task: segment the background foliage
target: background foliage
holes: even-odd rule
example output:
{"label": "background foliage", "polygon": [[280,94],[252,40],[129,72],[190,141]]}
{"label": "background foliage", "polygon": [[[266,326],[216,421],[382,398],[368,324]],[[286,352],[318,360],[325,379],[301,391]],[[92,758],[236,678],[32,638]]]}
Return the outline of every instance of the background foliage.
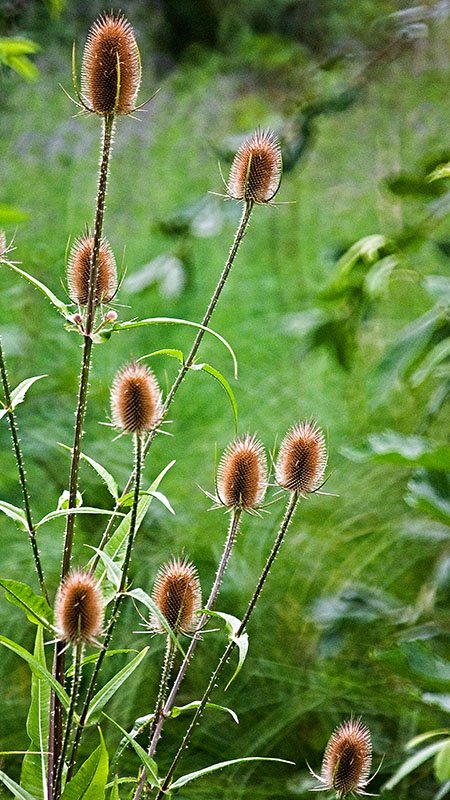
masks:
{"label": "background foliage", "polygon": [[[257,210],[213,324],[233,345],[240,361],[240,380],[233,386],[239,406],[240,432],[256,430],[269,448],[297,418],[314,416],[329,434],[331,475],[327,487],[340,496],[304,501],[250,628],[250,655],[226,702],[238,711],[241,724],[209,715],[189,752],[191,768],[243,754],[275,755],[296,761],[296,769],[273,766],[214,775],[193,785],[186,798],[266,798],[303,797],[310,784],[305,761],[317,768],[329,732],[344,717],[361,713],[372,731],[377,755],[386,754],[375,787],[381,786],[404,758],[404,744],[418,732],[447,726],[450,701],[448,622],[450,575],[445,435],[445,297],[450,235],[446,178],[426,182],[434,166],[449,160],[447,87],[450,37],[448,3],[427,3],[413,10],[401,3],[290,2],[237,4],[121,3],[137,31],[144,63],[143,98],[162,88],[138,121],[127,119],[118,126],[105,232],[128,272],[120,296],[120,317],[160,315],[200,319],[230,243],[239,210],[206,192],[222,190],[216,159],[224,167],[238,137],[260,125],[277,127],[284,141],[286,171],[279,198],[294,204]],[[59,16],[44,3],[12,0],[0,7],[1,36],[37,43],[35,83],[27,82],[6,63],[0,71],[0,162],[0,222],[16,240],[16,259],[60,294],[67,242],[91,219],[97,167],[97,121],[77,118],[59,83],[70,90],[70,47],[76,37],[79,57],[86,30],[102,4],[66,3]],[[186,551],[195,562],[207,592],[228,522],[219,512],[207,513],[208,502],[197,486],[212,489],[215,445],[221,450],[233,436],[233,419],[223,391],[202,373],[189,374],[173,407],[171,434],[156,441],[144,474],[150,480],[174,457],[177,462],[163,483],[177,516],[153,502],[136,547],[133,580],[149,590],[162,559]],[[49,374],[32,388],[19,414],[36,518],[53,508],[67,483],[68,455],[56,442],[69,443],[79,360],[78,344],[34,290],[3,269],[0,273],[0,316],[13,386],[30,375]],[[127,444],[97,424],[107,418],[110,380],[124,360],[162,347],[189,347],[190,330],[157,327],[129,332],[97,349],[84,447],[123,483],[130,469]],[[281,511],[276,505],[265,521],[246,519],[220,598],[221,609],[240,615],[270,545]],[[30,684],[28,669],[9,652],[1,652],[1,751],[26,747],[25,717]],[[126,688],[127,697],[111,701],[108,712],[124,726],[151,709],[161,657],[159,640],[149,639],[151,654]],[[0,518],[1,576],[34,580],[28,544],[9,518]],[[435,798],[438,787],[428,762],[385,797]],[[198,695],[222,643],[211,636],[181,692],[183,703]],[[7,428],[1,425],[1,499],[21,504]],[[61,525],[56,521],[42,529],[41,548],[48,571],[57,585]],[[1,600],[0,633],[33,644],[19,611]],[[84,503],[108,504],[108,495],[95,474],[84,466]],[[211,339],[202,345],[202,357],[233,380],[228,355]],[[132,609],[122,615],[117,639],[123,647],[142,645]],[[177,366],[161,357],[153,365],[162,384],[170,385]],[[184,723],[175,720],[165,734],[160,757],[163,762]],[[86,541],[97,543],[97,518],[82,517],[78,523]],[[74,561],[84,564],[87,551],[79,545]],[[20,768],[10,756],[4,761],[11,775]]]}

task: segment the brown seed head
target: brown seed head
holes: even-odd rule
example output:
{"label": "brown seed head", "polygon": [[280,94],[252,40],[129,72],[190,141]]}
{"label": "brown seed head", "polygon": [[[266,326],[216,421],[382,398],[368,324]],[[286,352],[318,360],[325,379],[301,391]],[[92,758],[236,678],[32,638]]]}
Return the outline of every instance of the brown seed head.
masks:
{"label": "brown seed head", "polygon": [[[90,273],[94,241],[93,235],[87,234],[78,238],[73,245],[68,259],[67,276],[69,294],[72,300],[80,305],[86,305],[88,301]],[[99,250],[95,299],[96,305],[111,302],[117,290],[117,272],[115,259],[108,242],[103,238]]]}
{"label": "brown seed head", "polygon": [[158,424],[161,414],[161,394],[158,383],[152,371],[143,364],[132,363],[122,368],[115,376],[111,392],[111,405],[114,424],[125,432],[141,434],[152,429]]}
{"label": "brown seed head", "polygon": [[[171,629],[175,632],[189,633],[195,631],[198,625],[198,617],[196,613],[201,607],[201,589],[196,568],[185,559],[172,559],[160,569],[157,575],[152,595],[153,600],[166,619]],[[156,614],[152,613],[150,619],[151,626],[154,631],[164,633],[165,630]]]}
{"label": "brown seed head", "polygon": [[226,507],[239,508],[246,510],[255,509],[262,503],[267,487],[267,461],[262,443],[253,436],[246,434],[245,436],[237,438],[230,444],[224,452],[218,466],[217,487],[219,499]]}
{"label": "brown seed head", "polygon": [[362,794],[369,781],[372,758],[372,748],[370,732],[360,719],[356,720],[349,720],[339,726],[332,735],[327,745],[324,756],[319,780],[326,790],[334,790],[338,799],[345,798],[349,793]]}
{"label": "brown seed head", "polygon": [[254,134],[247,139],[240,148],[235,157],[232,164],[227,189],[228,195],[234,199],[257,203],[266,203],[273,199],[278,190],[280,184],[282,167],[282,160],[279,140],[273,132],[257,130]]}
{"label": "brown seed head", "polygon": [[319,488],[322,482],[327,462],[327,455],[324,435],[314,422],[303,422],[295,425],[289,430],[282,442],[276,464],[275,475],[277,483],[285,489],[302,494],[313,492]]}
{"label": "brown seed head", "polygon": [[125,115],[133,112],[141,78],[141,66],[139,52],[131,24],[120,14],[106,14],[98,19],[90,29],[84,50],[82,66],[82,92],[94,112],[104,115],[114,113]]}
{"label": "brown seed head", "polygon": [[100,588],[97,583],[91,575],[80,570],[69,572],[61,584],[56,597],[55,610],[56,625],[60,638],[75,645],[80,642],[95,642],[95,638],[101,633],[103,618],[103,600]]}

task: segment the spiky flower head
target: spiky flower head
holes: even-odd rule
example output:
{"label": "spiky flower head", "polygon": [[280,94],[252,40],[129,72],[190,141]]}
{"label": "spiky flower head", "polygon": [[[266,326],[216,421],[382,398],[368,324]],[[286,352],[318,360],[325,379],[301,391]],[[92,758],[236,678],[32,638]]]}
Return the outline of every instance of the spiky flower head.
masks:
{"label": "spiky flower head", "polygon": [[135,103],[141,80],[141,65],[139,52],[132,27],[122,14],[110,13],[99,17],[90,29],[84,50],[82,66],[82,92],[92,111],[102,115],[115,114],[125,115],[135,111]]}
{"label": "spiky flower head", "polygon": [[262,443],[249,433],[243,436],[235,438],[225,450],[219,463],[217,475],[217,486],[218,498],[222,504],[230,508],[239,508],[247,511],[255,509],[262,503],[267,487],[267,461]]}
{"label": "spiky flower head", "polygon": [[[152,598],[174,632],[188,633],[196,631],[198,624],[198,617],[197,613],[201,608],[201,589],[196,567],[186,559],[176,559],[172,558],[169,562],[162,566],[157,575],[153,589]],[[157,615],[152,613],[150,619],[151,628],[156,632],[165,633],[165,629]]]}
{"label": "spiky flower head", "polygon": [[287,433],[281,444],[275,470],[276,481],[282,487],[290,491],[301,494],[310,493],[316,491],[322,483],[327,461],[327,455],[325,439],[323,434],[319,427],[312,421],[306,421],[294,425]]}
{"label": "spiky flower head", "polygon": [[360,719],[350,719],[336,728],[327,745],[324,755],[320,777],[314,774],[321,784],[320,788],[335,791],[337,800],[344,798],[351,794],[367,794],[364,790],[369,783],[372,758],[372,746],[370,732]]}
{"label": "spiky flower head", "polygon": [[161,392],[156,378],[151,370],[144,365],[133,362],[119,370],[114,379],[111,392],[111,404],[113,423],[127,433],[141,434],[156,427],[161,418]]}
{"label": "spiky flower head", "polygon": [[246,139],[236,154],[231,167],[227,188],[227,193],[231,198],[253,203],[267,203],[271,201],[277,192],[281,181],[282,161],[280,145],[277,135],[270,131],[263,131],[259,129]]}
{"label": "spiky flower head", "polygon": [[94,643],[97,636],[101,633],[102,627],[104,607],[103,598],[99,585],[91,575],[80,570],[74,570],[65,577],[58,590],[55,605],[55,617],[58,634],[61,639],[75,645],[79,643]]}
{"label": "spiky flower head", "polygon": [[[67,269],[67,280],[70,298],[79,305],[86,305],[88,301],[91,267],[94,242],[94,237],[88,233],[75,240],[70,252]],[[117,272],[115,259],[109,244],[106,240],[102,239],[100,245],[98,259],[95,295],[95,305],[111,302],[117,291]]]}

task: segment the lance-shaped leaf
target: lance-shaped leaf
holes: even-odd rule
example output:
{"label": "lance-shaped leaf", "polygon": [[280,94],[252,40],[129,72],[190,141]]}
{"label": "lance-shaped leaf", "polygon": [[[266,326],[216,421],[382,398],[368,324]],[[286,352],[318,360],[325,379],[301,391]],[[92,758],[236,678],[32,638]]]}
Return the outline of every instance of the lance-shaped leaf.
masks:
{"label": "lance-shaped leaf", "polygon": [[71,316],[68,308],[47,286],[30,274],[20,268],[15,264],[11,262],[4,262],[6,265],[22,276],[26,280],[43,294],[53,305],[63,317],[69,320]]}
{"label": "lance-shaped leaf", "polygon": [[238,647],[239,655],[238,664],[235,671],[225,687],[225,691],[226,691],[239,673],[245,660],[248,650],[248,634],[244,632],[239,636],[237,635],[242,623],[237,617],[223,612],[211,611],[205,609],[201,612],[225,621],[225,627],[229,641],[234,643]]}
{"label": "lance-shaped leaf", "polygon": [[28,663],[33,674],[44,679],[53,689],[60,700],[65,710],[68,710],[70,702],[67,693],[61,685],[43,665],[43,664],[30,653],[22,647],[13,641],[3,636],[0,636],[0,644],[11,650]]}
{"label": "lance-shaped leaf", "polygon": [[[118,497],[118,488],[117,483],[114,478],[103,466],[93,459],[82,452],[79,457],[91,466],[104,482],[108,490],[116,501]],[[73,452],[73,448],[61,443],[57,443],[62,447],[72,453]]]}
{"label": "lance-shaped leaf", "polygon": [[5,590],[7,600],[24,611],[28,619],[35,624],[43,626],[49,630],[53,630],[52,626],[53,616],[53,611],[43,597],[34,593],[31,587],[21,582],[7,579],[0,579],[0,584]]}
{"label": "lance-shaped leaf", "polygon": [[382,787],[383,790],[391,790],[402,780],[418,767],[431,758],[445,746],[447,740],[441,740],[440,742],[434,743],[422,749],[406,760],[388,781]]}
{"label": "lance-shaped leaf", "polygon": [[27,522],[25,514],[23,510],[5,501],[0,501],[0,512],[2,512],[7,516],[14,520],[19,527],[26,531],[28,530]]}
{"label": "lance-shaped leaf", "polygon": [[100,744],[81,767],[73,778],[66,786],[61,796],[61,800],[104,800],[108,773],[108,767],[109,763],[108,754],[101,731],[99,729],[100,740]]}
{"label": "lance-shaped leaf", "polygon": [[[174,706],[171,711],[170,715],[173,719],[177,717],[192,710],[196,710],[200,705],[202,701],[193,701],[181,707]],[[221,711],[229,714],[237,725],[239,721],[237,714],[231,708],[216,704],[215,703],[207,702],[204,709],[211,709]]]}
{"label": "lance-shaped leaf", "polygon": [[170,787],[171,791],[176,790],[184,786],[192,781],[218,770],[237,764],[258,761],[275,762],[294,765],[294,762],[283,759],[276,758],[256,757],[244,757],[216,763],[210,766],[185,775],[176,780]]}
{"label": "lance-shaped leaf", "polygon": [[29,793],[29,792],[22,788],[13,780],[2,771],[0,771],[0,780],[11,792],[17,800],[36,800],[38,799]]}
{"label": "lance-shaped leaf", "polygon": [[434,470],[450,470],[450,447],[433,442],[426,438],[413,435],[403,435],[395,431],[388,430],[380,433],[370,435],[365,443],[359,447],[353,447],[343,448],[342,452],[353,461],[360,462],[370,461],[376,463],[385,463],[397,465],[403,467],[422,467]]}
{"label": "lance-shaped leaf", "polygon": [[217,380],[224,390],[230,402],[232,408],[234,419],[235,432],[237,432],[238,420],[238,410],[237,405],[233,391],[230,385],[226,379],[217,369],[206,363],[200,363],[192,365],[191,370],[201,370],[209,374]]}
{"label": "lance-shaped leaf", "polygon": [[[31,702],[27,719],[27,732],[30,739],[29,751],[23,760],[21,772],[21,786],[28,791],[39,800],[47,800],[47,754],[50,708],[50,687],[44,679],[32,674],[31,689]],[[43,629],[40,625],[37,630],[34,652],[34,657],[46,668],[44,645]]]}
{"label": "lance-shaped leaf", "polygon": [[53,519],[64,516],[85,514],[102,515],[111,516],[116,513],[120,516],[125,516],[120,512],[115,512],[110,510],[92,507],[77,507],[79,508],[60,509],[53,511],[46,515],[35,525],[36,529]]}
{"label": "lance-shaped leaf", "polygon": [[152,713],[136,719],[131,730],[128,734],[123,736],[120,742],[112,760],[111,761],[111,772],[114,772],[121,757],[126,748],[131,742],[130,740],[136,738],[154,718],[154,714]]}
{"label": "lance-shaped leaf", "polygon": [[23,380],[11,393],[11,404],[10,408],[6,408],[0,409],[0,419],[7,414],[9,410],[14,410],[19,404],[23,402],[30,387],[37,381],[48,376],[46,375],[39,375]]}
{"label": "lance-shaped leaf", "polygon": [[146,752],[133,737],[129,734],[113,719],[104,713],[103,716],[107,718],[111,722],[120,730],[124,737],[129,743],[135,751],[146,770],[148,782],[153,786],[158,786],[160,785],[158,777],[158,770],[156,762],[148,756]]}
{"label": "lance-shaped leaf", "polygon": [[90,703],[86,719],[87,724],[95,722],[98,720],[104,707],[110,699],[135,670],[140,664],[145,657],[149,649],[147,646],[128,664],[121,670],[95,695]]}
{"label": "lance-shaped leaf", "polygon": [[163,614],[151,597],[141,588],[136,588],[126,593],[129,596],[145,605],[151,612],[155,614],[179,651],[180,651],[183,657],[185,657],[184,651],[177,637]]}
{"label": "lance-shaped leaf", "polygon": [[[125,649],[121,649],[109,650],[104,654],[104,658],[109,658],[116,655],[122,654],[137,653],[138,651],[134,649],[127,648]],[[81,669],[87,664],[95,664],[100,656],[100,651],[89,656],[81,660]],[[76,664],[72,663],[65,673],[66,677],[71,677],[74,673],[74,668]]]}

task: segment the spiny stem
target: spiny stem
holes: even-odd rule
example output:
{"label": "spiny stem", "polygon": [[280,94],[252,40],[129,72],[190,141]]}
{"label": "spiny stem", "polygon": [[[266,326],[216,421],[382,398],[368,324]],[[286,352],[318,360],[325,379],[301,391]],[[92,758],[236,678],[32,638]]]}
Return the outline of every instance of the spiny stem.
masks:
{"label": "spiny stem", "polygon": [[143,444],[141,434],[135,434],[135,465],[133,474],[135,475],[133,499],[127,545],[119,588],[118,588],[105,635],[102,649],[97,660],[92,674],[75,734],[68,770],[68,781],[74,769],[79,743],[82,735],[88,712],[90,703],[94,694],[97,679],[111,640],[114,628],[120,614],[120,608],[125,595],[127,584],[129,567],[136,531],[137,513],[140,493],[143,458]]}
{"label": "spiny stem", "polygon": [[[237,252],[246,232],[253,207],[253,201],[247,201],[244,206],[242,216],[227,259],[220,277],[201,322],[202,328],[207,328],[234,262]],[[162,407],[161,422],[165,419],[166,415],[178,389],[192,365],[205,333],[204,329],[199,329],[190,351],[173,384]],[[100,543],[99,549],[103,548],[115,523],[116,516],[121,504],[116,503],[113,513],[108,522]],[[144,449],[144,459],[148,453],[157,432],[153,431],[148,434]],[[124,495],[130,491],[134,477],[131,473],[123,492]],[[92,570],[98,565],[99,555],[97,554],[94,559]]]}
{"label": "spiny stem", "polygon": [[42,594],[48,603],[49,599],[46,587],[42,565],[36,537],[36,530],[32,519],[30,499],[26,479],[26,474],[15,415],[12,407],[11,394],[4,355],[1,337],[0,338],[0,369],[5,401],[13,448],[15,456],[19,477],[19,481],[22,493],[24,511],[26,520],[28,535],[32,549],[34,562]]}
{"label": "spiny stem", "polygon": [[[95,302],[99,255],[102,235],[106,195],[114,122],[114,114],[104,116],[101,155],[97,192],[92,259],[90,268],[89,287],[81,370],[79,384],[69,482],[69,508],[75,508],[78,488],[78,478],[81,453],[81,443],[86,410],[93,341],[91,336],[95,315]],[[51,698],[51,739],[49,736],[49,765],[52,764],[52,770],[48,769],[48,790],[49,800],[53,799],[53,772],[59,760],[59,751],[62,735],[62,708],[60,702],[52,691]],[[61,574],[62,581],[70,569],[75,524],[75,515],[69,514],[66,519]],[[54,676],[63,686],[64,682],[64,648],[60,642],[55,645]]]}
{"label": "spiny stem", "polygon": [[154,718],[153,719],[149,734],[149,739],[151,740],[156,722],[157,722],[162,710],[166,697],[168,685],[173,667],[176,650],[173,641],[169,635],[167,641],[161,676],[157,700],[155,706]]}
{"label": "spiny stem", "polygon": [[74,657],[74,668],[70,704],[67,717],[65,732],[60,754],[55,783],[55,798],[58,798],[61,790],[61,785],[64,766],[64,762],[71,733],[72,724],[78,695],[81,677],[81,665],[84,648],[84,643],[80,639],[75,646]]}
{"label": "spiny stem", "polygon": [[299,499],[299,494],[294,492],[291,496],[276,538],[270,554],[263,569],[252,597],[236,634],[227,646],[217,666],[212,675],[204,694],[167,773],[162,785],[158,792],[155,800],[160,800],[168,789],[177,765],[190,741],[194,730],[202,714],[212,692],[225,665],[236,646],[236,641],[243,633],[263,588],[271,568],[276,558],[293,515]]}

